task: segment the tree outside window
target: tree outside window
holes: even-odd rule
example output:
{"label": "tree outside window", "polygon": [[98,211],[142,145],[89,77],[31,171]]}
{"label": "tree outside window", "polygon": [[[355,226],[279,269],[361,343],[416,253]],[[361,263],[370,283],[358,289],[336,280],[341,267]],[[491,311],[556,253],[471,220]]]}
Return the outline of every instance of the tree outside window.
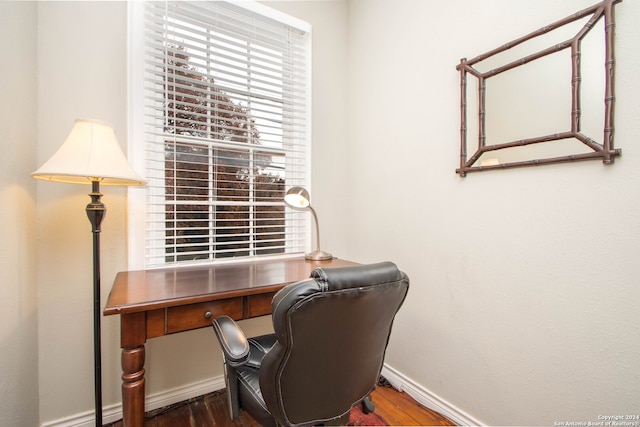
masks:
{"label": "tree outside window", "polygon": [[164,131],[165,135],[164,168],[166,203],[165,207],[166,262],[284,253],[285,225],[283,199],[286,180],[276,171],[284,161],[261,146],[260,135],[249,108],[241,106],[217,86],[214,79],[201,72],[193,65],[185,48],[178,45],[169,45],[165,68]]}

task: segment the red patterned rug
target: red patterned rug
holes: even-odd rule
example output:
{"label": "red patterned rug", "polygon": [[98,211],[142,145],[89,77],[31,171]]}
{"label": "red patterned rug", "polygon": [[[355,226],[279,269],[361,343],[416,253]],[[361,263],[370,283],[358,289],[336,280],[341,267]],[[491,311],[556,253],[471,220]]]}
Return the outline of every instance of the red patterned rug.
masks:
{"label": "red patterned rug", "polygon": [[374,412],[368,414],[364,414],[362,410],[362,405],[358,404],[351,410],[348,425],[351,426],[389,426],[389,424],[380,416]]}

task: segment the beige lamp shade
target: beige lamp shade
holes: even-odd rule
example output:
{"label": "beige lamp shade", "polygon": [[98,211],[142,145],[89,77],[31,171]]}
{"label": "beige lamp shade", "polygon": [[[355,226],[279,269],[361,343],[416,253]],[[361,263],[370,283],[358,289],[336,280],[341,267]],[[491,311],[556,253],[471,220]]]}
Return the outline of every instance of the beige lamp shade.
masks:
{"label": "beige lamp shade", "polygon": [[113,129],[109,124],[97,120],[77,119],[72,130],[64,143],[53,156],[36,171],[32,173],[32,177],[39,179],[60,182],[82,184],[89,184],[93,181],[100,181],[100,185],[118,185],[122,186],[135,185],[144,185],[145,181],[132,169],[120,147]]}

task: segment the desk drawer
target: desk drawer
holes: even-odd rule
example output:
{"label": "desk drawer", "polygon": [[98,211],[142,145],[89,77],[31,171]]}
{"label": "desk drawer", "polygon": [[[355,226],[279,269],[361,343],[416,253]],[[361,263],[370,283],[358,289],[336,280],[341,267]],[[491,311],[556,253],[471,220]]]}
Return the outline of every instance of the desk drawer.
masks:
{"label": "desk drawer", "polygon": [[271,314],[271,306],[272,300],[276,292],[270,292],[272,293],[257,294],[248,296],[247,298],[245,310],[245,318],[248,318]]}
{"label": "desk drawer", "polygon": [[[236,320],[242,319],[243,310],[242,297],[234,298],[173,307],[167,308],[166,333],[172,333],[194,329],[211,325],[212,319],[221,315],[226,315]],[[210,316],[206,315],[210,312]]]}

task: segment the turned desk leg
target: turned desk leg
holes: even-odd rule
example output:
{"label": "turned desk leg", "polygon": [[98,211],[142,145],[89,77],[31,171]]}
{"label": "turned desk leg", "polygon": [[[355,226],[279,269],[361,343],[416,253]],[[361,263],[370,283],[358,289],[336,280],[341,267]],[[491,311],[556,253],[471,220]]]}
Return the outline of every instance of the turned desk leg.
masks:
{"label": "turned desk leg", "polygon": [[144,427],[145,394],[145,382],[144,373],[145,349],[144,344],[146,340],[146,312],[121,315],[121,343],[122,353],[121,357],[122,377],[123,423],[125,427]]}

